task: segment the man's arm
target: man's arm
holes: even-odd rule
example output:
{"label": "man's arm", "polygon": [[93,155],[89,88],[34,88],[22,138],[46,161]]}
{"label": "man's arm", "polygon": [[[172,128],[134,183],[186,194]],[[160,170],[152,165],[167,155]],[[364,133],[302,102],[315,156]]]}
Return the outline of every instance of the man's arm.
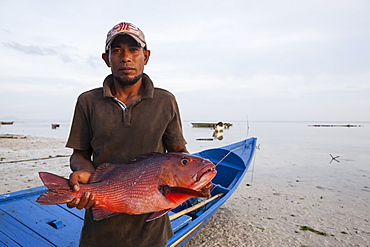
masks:
{"label": "man's arm", "polygon": [[[91,154],[92,154],[90,150],[78,150],[74,149],[72,154],[70,158],[70,166],[73,173],[70,173],[69,184],[74,191],[78,191],[80,188],[79,183],[88,183],[92,174],[95,170],[91,160]],[[95,204],[95,194],[87,192],[80,198],[76,198],[66,205],[70,208],[76,207],[80,209],[86,208],[87,209],[91,207]]]}

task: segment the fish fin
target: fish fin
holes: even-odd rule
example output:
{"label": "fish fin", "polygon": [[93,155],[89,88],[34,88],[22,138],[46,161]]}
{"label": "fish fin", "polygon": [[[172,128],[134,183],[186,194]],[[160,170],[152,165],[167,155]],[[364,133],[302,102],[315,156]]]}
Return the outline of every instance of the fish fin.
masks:
{"label": "fish fin", "polygon": [[204,193],[194,190],[188,188],[180,187],[172,187],[165,185],[167,186],[163,186],[162,191],[163,195],[169,200],[174,203],[178,204],[192,197],[207,197]]}
{"label": "fish fin", "polygon": [[49,190],[41,195],[40,195],[36,201],[36,202],[47,205],[58,204],[69,202],[75,198],[75,194],[71,189],[66,178],[61,177],[57,175],[45,172],[39,172],[39,175],[41,179],[44,184]]}
{"label": "fish fin", "polygon": [[39,172],[39,176],[44,184],[48,189],[70,189],[70,187],[66,178],[50,173],[46,172]]}
{"label": "fish fin", "polygon": [[105,219],[115,215],[120,214],[120,212],[113,212],[110,210],[104,207],[103,208],[101,204],[98,204],[92,207],[92,209],[93,219],[97,221]]}
{"label": "fish fin", "polygon": [[150,216],[146,221],[147,222],[149,222],[156,219],[161,217],[170,211],[172,210],[170,209],[165,209],[167,210],[163,210],[155,212],[152,214]]}
{"label": "fish fin", "polygon": [[90,179],[90,183],[98,182],[102,180],[105,175],[106,175],[115,168],[120,165],[115,164],[105,163],[100,165],[99,165],[95,172],[92,175]]}

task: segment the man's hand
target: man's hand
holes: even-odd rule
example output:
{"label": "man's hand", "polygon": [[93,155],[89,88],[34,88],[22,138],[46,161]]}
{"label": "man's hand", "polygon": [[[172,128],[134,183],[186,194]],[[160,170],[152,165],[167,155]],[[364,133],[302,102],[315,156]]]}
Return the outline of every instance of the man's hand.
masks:
{"label": "man's hand", "polygon": [[[71,202],[67,203],[67,207],[71,208],[75,207],[79,209],[83,209],[83,208],[87,209],[95,205],[95,194],[89,192],[85,192],[82,196],[81,198],[76,198],[71,201]],[[90,178],[92,174],[92,172],[85,170],[81,170],[73,172],[70,176],[69,181],[69,183],[70,187],[75,191],[79,191],[80,189],[80,184],[78,183],[88,183]]]}

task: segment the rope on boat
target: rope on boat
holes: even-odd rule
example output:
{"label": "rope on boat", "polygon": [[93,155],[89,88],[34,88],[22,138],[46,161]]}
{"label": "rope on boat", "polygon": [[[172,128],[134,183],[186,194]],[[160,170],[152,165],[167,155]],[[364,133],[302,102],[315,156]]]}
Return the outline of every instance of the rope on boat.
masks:
{"label": "rope on boat", "polygon": [[222,185],[218,184],[214,186],[213,186],[210,191],[212,193],[215,188],[220,186]]}
{"label": "rope on boat", "polygon": [[236,148],[228,152],[215,166],[217,166],[229,155],[234,151],[238,150],[239,149],[247,146],[248,145],[243,145],[241,146]]}
{"label": "rope on boat", "polygon": [[256,159],[257,153],[255,152],[253,160],[252,170],[251,175],[251,179],[250,186],[252,186],[254,175],[254,171]]}
{"label": "rope on boat", "polygon": [[[228,152],[215,166],[217,166],[234,151],[235,151],[243,147],[245,147],[248,145],[243,145],[241,146],[236,148]],[[251,179],[250,186],[252,186],[254,175],[254,170],[256,159],[256,155],[257,157],[256,152],[254,155],[252,169]]]}

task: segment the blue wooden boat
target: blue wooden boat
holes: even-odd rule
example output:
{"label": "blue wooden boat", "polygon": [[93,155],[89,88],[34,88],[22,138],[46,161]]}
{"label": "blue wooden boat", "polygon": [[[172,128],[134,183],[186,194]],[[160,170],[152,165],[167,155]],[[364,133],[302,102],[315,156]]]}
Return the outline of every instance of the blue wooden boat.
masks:
{"label": "blue wooden boat", "polygon": [[[210,200],[212,200],[201,208],[182,216],[176,220],[180,221],[175,225],[179,225],[180,230],[174,229],[175,234],[168,242],[167,247],[182,246],[186,244],[206,223],[223,203],[229,198],[239,185],[249,167],[254,155],[257,138],[252,138],[219,148],[207,150],[194,154],[210,160],[217,165],[217,175],[213,180],[214,188],[212,191]],[[189,205],[184,208],[179,207],[172,211],[186,210],[186,207],[192,207],[189,201]],[[193,199],[187,200],[192,202]],[[174,217],[170,214],[170,218]]]}
{"label": "blue wooden boat", "polygon": [[[55,205],[42,205],[35,202],[39,195],[46,191],[46,187],[43,186],[16,192],[0,195],[0,246],[78,246],[79,240],[79,233],[82,227],[84,211],[80,210],[67,208],[65,204]],[[217,174],[213,181],[214,187],[210,197],[204,201],[199,202],[200,198],[192,198],[182,205],[175,209],[170,213],[171,223],[175,234],[169,241],[167,246],[183,246],[187,242],[201,229],[217,210],[231,195],[239,185],[249,167],[254,155],[256,144],[256,138],[252,138],[219,148],[205,150],[194,155],[209,159],[217,165]]]}

